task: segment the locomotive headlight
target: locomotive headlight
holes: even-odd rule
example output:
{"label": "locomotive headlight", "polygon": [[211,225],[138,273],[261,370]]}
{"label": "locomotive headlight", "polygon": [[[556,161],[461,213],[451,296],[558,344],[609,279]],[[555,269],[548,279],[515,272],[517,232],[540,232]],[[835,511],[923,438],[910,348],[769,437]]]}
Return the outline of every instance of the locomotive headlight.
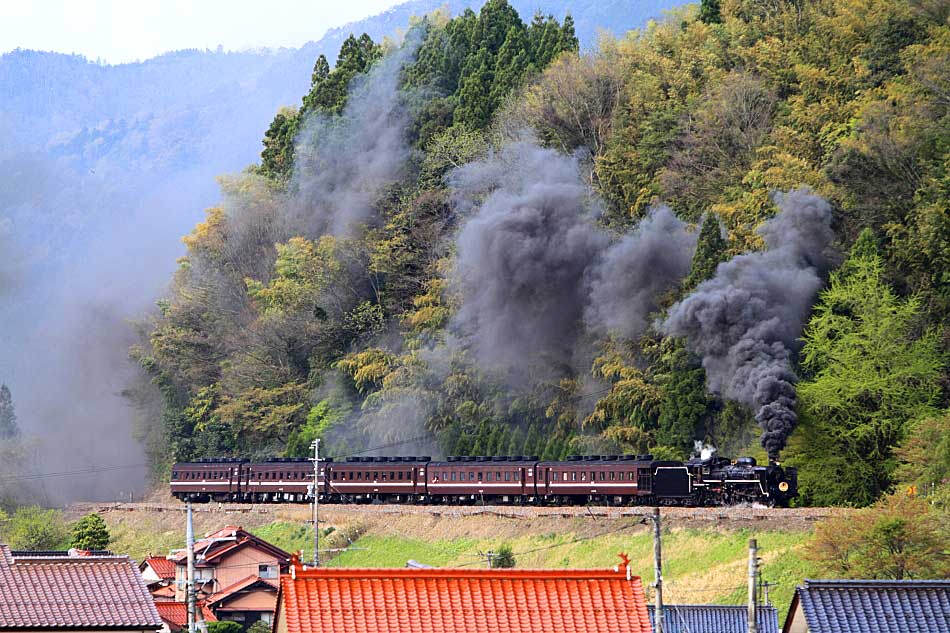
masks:
{"label": "locomotive headlight", "polygon": [[778,488],[781,492],[787,492],[789,488],[789,484],[787,482],[783,481],[779,483]]}

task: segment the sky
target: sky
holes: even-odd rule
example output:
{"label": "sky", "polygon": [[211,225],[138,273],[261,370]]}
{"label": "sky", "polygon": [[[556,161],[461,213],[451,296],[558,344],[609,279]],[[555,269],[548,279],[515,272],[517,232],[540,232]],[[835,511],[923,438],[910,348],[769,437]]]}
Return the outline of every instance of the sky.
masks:
{"label": "sky", "polygon": [[328,29],[381,12],[403,0],[278,0],[274,2],[258,0],[24,0],[19,2],[4,2],[0,17],[0,54],[18,48],[81,54],[91,60],[101,60],[113,64],[147,59],[168,51],[188,48],[236,50],[261,47],[298,47],[308,41],[319,39]]}

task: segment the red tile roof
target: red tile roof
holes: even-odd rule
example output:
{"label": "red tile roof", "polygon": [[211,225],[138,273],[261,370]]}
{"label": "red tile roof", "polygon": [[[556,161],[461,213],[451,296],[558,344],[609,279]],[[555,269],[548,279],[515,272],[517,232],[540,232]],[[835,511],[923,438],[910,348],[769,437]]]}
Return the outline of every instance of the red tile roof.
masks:
{"label": "red tile roof", "polygon": [[[187,604],[183,602],[157,602],[156,606],[161,619],[168,624],[171,631],[174,632],[182,629],[187,626]],[[201,610],[204,621],[218,621],[214,615],[206,606],[202,605]]]}
{"label": "red tile roof", "polygon": [[149,556],[144,562],[140,564],[140,570],[144,571],[144,567],[147,565],[162,579],[175,579],[175,562],[164,557]]}
{"label": "red tile roof", "polygon": [[207,604],[217,604],[239,593],[246,593],[246,590],[253,586],[260,584],[262,590],[269,591],[277,591],[277,586],[273,583],[254,575],[250,575],[228,586],[221,589],[208,598]]}
{"label": "red tile roof", "polygon": [[[200,565],[213,565],[225,554],[247,546],[252,546],[280,559],[282,566],[289,562],[291,554],[261,539],[246,531],[242,527],[228,525],[206,536],[195,543],[196,562]],[[173,561],[178,564],[183,564],[187,557],[187,552],[183,549],[172,554]]]}
{"label": "red tile roof", "polygon": [[288,633],[316,633],[344,631],[351,633],[392,633],[410,631],[417,633],[473,633],[481,631],[496,633],[651,633],[651,627],[640,577],[627,577],[626,568],[585,570],[425,569],[364,569],[324,568],[303,571],[296,565],[290,575],[282,576],[278,601],[277,622],[285,622]]}
{"label": "red tile roof", "polygon": [[150,593],[156,601],[173,601],[175,596],[175,586],[171,584],[159,586],[150,585]]}
{"label": "red tile roof", "polygon": [[11,628],[48,627],[94,628],[119,627],[130,629],[156,630],[162,627],[155,605],[135,564],[125,556],[40,556],[18,555],[15,559],[6,545],[0,545],[0,630]]}

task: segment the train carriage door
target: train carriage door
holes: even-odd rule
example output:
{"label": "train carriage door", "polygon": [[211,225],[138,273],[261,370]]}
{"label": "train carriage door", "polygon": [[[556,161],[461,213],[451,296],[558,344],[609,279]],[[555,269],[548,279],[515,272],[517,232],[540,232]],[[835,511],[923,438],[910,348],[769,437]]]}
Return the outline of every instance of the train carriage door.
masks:
{"label": "train carriage door", "polygon": [[648,493],[652,492],[652,476],[650,468],[638,468],[637,473],[637,491],[641,493]]}
{"label": "train carriage door", "polygon": [[523,496],[527,493],[525,492],[526,486],[526,479],[527,471],[525,467],[520,467],[518,471],[519,477],[519,486],[520,490],[519,494]]}

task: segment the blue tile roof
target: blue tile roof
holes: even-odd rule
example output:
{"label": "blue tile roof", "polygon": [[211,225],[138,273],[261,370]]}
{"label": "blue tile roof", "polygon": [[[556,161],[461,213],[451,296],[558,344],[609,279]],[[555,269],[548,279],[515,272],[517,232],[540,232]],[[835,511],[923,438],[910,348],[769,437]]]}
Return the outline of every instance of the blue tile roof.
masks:
{"label": "blue tile roof", "polygon": [[878,633],[950,633],[950,581],[805,580],[804,586],[797,587],[796,600],[800,605],[811,633],[865,633],[871,631]]}
{"label": "blue tile roof", "polygon": [[[664,606],[664,633],[747,633],[747,606],[709,605],[668,605]],[[760,633],[779,633],[777,610],[773,607],[760,606],[757,611],[757,622]],[[648,605],[651,624],[655,625],[654,605]]]}

